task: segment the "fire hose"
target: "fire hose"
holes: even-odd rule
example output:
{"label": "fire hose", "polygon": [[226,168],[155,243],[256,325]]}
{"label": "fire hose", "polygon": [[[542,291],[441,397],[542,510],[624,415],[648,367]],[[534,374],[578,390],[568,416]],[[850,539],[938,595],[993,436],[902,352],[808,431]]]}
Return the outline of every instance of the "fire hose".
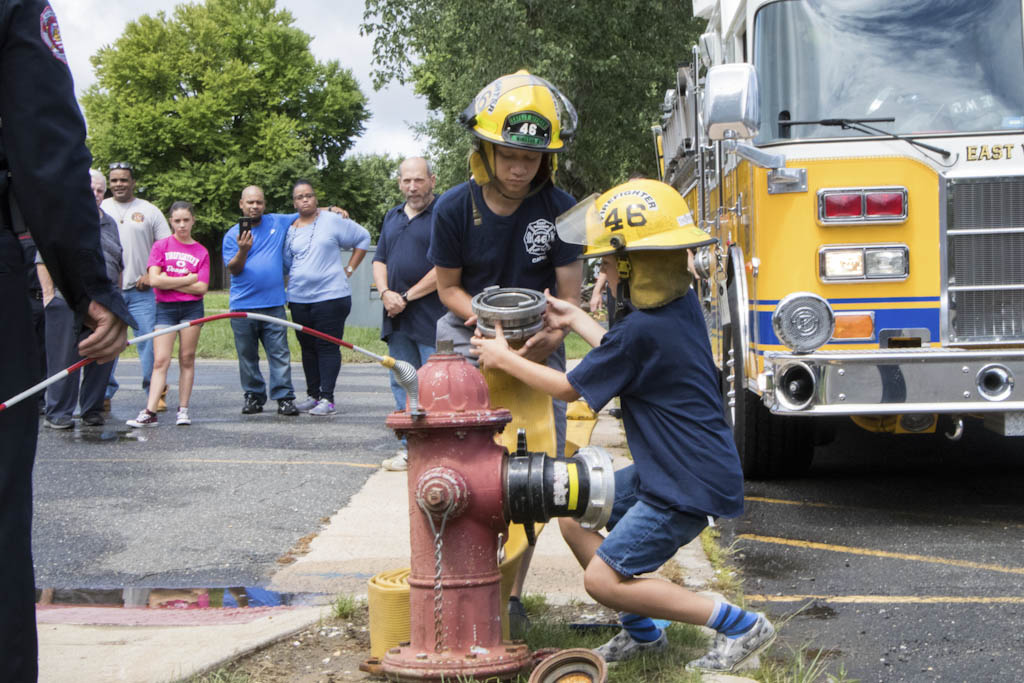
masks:
{"label": "fire hose", "polygon": [[[283,319],[256,313],[242,312],[228,312],[181,323],[136,337],[128,341],[129,346],[163,335],[172,334],[184,329],[217,320],[236,318],[247,318],[284,326],[349,349],[371,358],[394,373],[397,381],[405,390],[409,398],[410,415],[419,416],[423,414],[419,401],[417,371],[410,363],[374,353],[368,350],[314,329]],[[92,358],[85,358],[81,360],[0,404],[0,412],[13,406],[93,362]]]}

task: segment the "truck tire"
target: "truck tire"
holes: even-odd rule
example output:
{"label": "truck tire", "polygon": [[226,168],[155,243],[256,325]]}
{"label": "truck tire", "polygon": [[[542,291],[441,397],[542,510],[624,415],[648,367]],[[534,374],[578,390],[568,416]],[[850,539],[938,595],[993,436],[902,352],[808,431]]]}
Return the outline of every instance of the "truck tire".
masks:
{"label": "truck tire", "polygon": [[814,452],[814,423],[810,419],[775,415],[765,406],[757,395],[747,391],[745,406],[744,434],[735,436],[745,478],[753,480],[765,480],[803,476],[811,466]]}

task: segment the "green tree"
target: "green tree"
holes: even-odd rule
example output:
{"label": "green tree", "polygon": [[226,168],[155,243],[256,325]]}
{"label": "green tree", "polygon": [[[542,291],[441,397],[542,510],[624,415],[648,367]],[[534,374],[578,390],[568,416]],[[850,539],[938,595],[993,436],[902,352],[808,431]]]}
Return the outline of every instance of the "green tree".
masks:
{"label": "green tree", "polygon": [[353,219],[369,231],[374,242],[378,239],[382,220],[388,210],[405,200],[398,188],[398,167],[402,160],[401,156],[381,154],[357,154],[346,157],[341,163],[323,174],[322,189],[318,192],[322,204],[329,202],[345,208]]}
{"label": "green tree", "polygon": [[578,135],[570,150],[560,157],[559,184],[578,197],[607,189],[637,170],[653,177],[656,173],[650,126],[656,122],[665,90],[675,85],[675,65],[688,57],[702,23],[692,17],[691,3],[653,0],[606,0],[600,3],[529,0],[494,0],[484,3],[455,0],[367,0],[362,31],[374,35],[375,81],[377,88],[390,81],[411,82],[416,92],[425,96],[433,114],[420,130],[428,136],[442,187],[467,179],[468,133],[459,126],[456,118],[481,88],[498,76],[524,68],[551,81],[574,103],[580,118]]}
{"label": "green tree", "polygon": [[180,4],[169,17],[163,12],[131,21],[114,44],[103,47],[92,59],[98,81],[81,98],[89,125],[91,149],[99,164],[125,160],[134,164],[143,195],[165,211],[174,199],[194,201],[197,211],[196,237],[218,253],[221,233],[237,220],[239,194],[251,183],[264,187],[269,210],[291,211],[291,182],[300,176],[314,181],[336,170],[368,117],[366,101],[350,71],[335,62],[319,63],[310,52],[311,37],[297,28],[289,11],[276,9],[275,0],[208,0],[199,4]]}

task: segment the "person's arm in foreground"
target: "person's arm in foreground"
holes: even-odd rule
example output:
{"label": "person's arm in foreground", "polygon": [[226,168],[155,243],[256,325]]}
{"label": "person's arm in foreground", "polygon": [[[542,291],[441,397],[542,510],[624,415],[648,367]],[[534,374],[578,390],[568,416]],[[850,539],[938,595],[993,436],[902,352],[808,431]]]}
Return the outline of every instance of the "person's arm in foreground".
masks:
{"label": "person's arm in foreground", "polygon": [[472,298],[462,286],[461,281],[462,268],[447,268],[435,265],[438,295],[446,308],[460,318],[465,320],[465,326],[470,327],[476,324],[476,318],[472,310]]}

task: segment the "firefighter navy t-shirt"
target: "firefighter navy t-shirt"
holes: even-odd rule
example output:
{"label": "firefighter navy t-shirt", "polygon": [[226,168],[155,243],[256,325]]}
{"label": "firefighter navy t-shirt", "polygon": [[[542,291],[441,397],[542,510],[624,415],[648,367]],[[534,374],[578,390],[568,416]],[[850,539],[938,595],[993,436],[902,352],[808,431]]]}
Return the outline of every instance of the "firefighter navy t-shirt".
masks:
{"label": "firefighter navy t-shirt", "polygon": [[[471,297],[492,285],[526,288],[542,292],[547,287],[556,295],[555,268],[575,262],[583,247],[562,242],[555,233],[555,218],[576,204],[575,200],[565,192],[550,185],[531,197],[526,198],[511,216],[497,216],[486,206],[480,186],[471,180],[447,191],[436,201],[428,259],[434,265],[447,268],[461,268],[462,286]],[[481,225],[474,225],[473,199],[482,220]]]}
{"label": "firefighter navy t-shirt", "polygon": [[704,515],[735,517],[743,512],[743,476],[733,438],[724,416],[704,319],[694,290],[659,308],[634,310],[617,323],[568,375],[568,380],[595,412],[619,395],[627,441],[639,478],[639,497],[650,505]]}

